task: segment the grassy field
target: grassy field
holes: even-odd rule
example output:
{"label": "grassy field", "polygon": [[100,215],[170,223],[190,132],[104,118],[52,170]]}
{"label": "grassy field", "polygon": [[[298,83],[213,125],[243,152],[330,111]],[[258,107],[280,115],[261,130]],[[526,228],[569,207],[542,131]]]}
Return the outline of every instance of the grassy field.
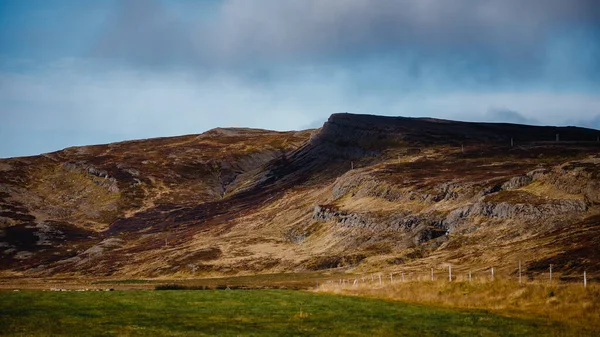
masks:
{"label": "grassy field", "polygon": [[215,289],[228,287],[233,288],[268,289],[281,289],[304,290],[314,288],[318,279],[347,277],[343,272],[330,272],[326,273],[314,272],[306,273],[288,273],[260,274],[241,276],[231,276],[208,278],[170,278],[136,279],[86,278],[72,277],[58,278],[54,277],[44,278],[0,277],[0,290],[49,290],[53,288],[72,290],[83,289],[101,289],[112,288],[116,290],[151,290],[160,285],[176,285],[189,288],[193,290],[205,288]]}
{"label": "grassy field", "polygon": [[521,284],[507,280],[462,282],[450,282],[442,280],[436,281],[404,282],[398,281],[391,284],[387,282],[381,286],[377,281],[373,282],[360,283],[355,286],[347,283],[343,286],[333,283],[325,283],[316,291],[336,294],[357,295],[363,297],[384,299],[459,309],[483,309],[498,314],[507,315],[513,317],[536,317],[543,318],[553,321],[559,321],[586,329],[600,331],[600,287],[594,284],[584,288],[582,284],[567,283],[529,282]]}
{"label": "grassy field", "polygon": [[255,289],[284,289],[305,290],[315,286],[317,279],[321,279],[326,276],[331,278],[342,277],[346,274],[340,273],[330,273],[326,275],[322,273],[290,273],[260,274],[241,276],[206,278],[168,279],[152,279],[148,280],[136,279],[114,280],[105,280],[92,282],[92,285],[104,285],[119,289],[127,289],[127,285],[145,285],[145,289],[153,289],[157,285],[162,285],[167,284],[174,285],[178,285],[191,288],[208,288],[212,289],[230,286],[228,287],[237,288],[241,287]]}
{"label": "grassy field", "polygon": [[117,335],[124,336],[149,335],[153,336],[166,335],[188,336],[207,335],[268,335],[276,336],[305,335],[409,335],[413,336],[462,335],[500,336],[507,335],[571,335],[576,332],[566,325],[545,320],[508,318],[494,315],[484,311],[460,310],[395,302],[375,299],[285,290],[228,290],[180,291],[55,292],[27,291],[16,292],[0,291],[0,335],[46,336],[51,335]]}

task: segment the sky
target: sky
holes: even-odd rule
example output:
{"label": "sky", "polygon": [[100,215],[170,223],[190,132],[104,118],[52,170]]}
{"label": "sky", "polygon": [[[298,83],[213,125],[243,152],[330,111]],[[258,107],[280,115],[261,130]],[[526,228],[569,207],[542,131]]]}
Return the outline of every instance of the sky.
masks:
{"label": "sky", "polygon": [[296,130],[320,127],[332,113],[345,112],[394,116],[429,117],[469,121],[507,122],[540,125],[574,125],[600,129],[600,0],[198,0],[109,0],[91,1],[69,0],[0,0],[0,158],[40,154],[68,147],[137,139],[200,133],[215,127],[248,127],[278,130]]}

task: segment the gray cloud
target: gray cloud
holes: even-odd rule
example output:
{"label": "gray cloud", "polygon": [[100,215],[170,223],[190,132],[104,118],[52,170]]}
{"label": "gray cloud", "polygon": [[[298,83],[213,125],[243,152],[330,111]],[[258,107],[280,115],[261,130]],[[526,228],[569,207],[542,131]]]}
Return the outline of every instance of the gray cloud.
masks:
{"label": "gray cloud", "polygon": [[[278,129],[318,128],[331,113],[343,111],[389,115],[416,116],[537,124],[568,124],[600,127],[600,96],[596,95],[600,84],[600,3],[596,0],[242,0],[168,2],[164,0],[126,0],[102,4],[100,12],[80,9],[88,14],[53,33],[41,34],[42,40],[56,41],[65,35],[64,41],[74,41],[70,49],[53,42],[27,54],[48,56],[27,72],[0,69],[0,144],[0,156],[44,135],[45,151],[68,145],[200,132],[215,126],[244,126]],[[80,17],[62,8],[46,22],[54,25],[60,16]],[[17,34],[14,41],[32,41]],[[72,30],[81,26],[82,34]]]}
{"label": "gray cloud", "polygon": [[217,9],[217,16],[209,21],[201,15],[202,7],[190,7],[189,16],[176,15],[156,0],[127,0],[120,3],[118,14],[110,19],[94,53],[106,57],[127,58],[133,61],[147,63],[195,62],[199,65],[233,67],[241,65],[294,60],[300,61],[343,56],[348,58],[399,52],[432,55],[442,52],[483,53],[490,57],[519,60],[536,58],[540,48],[557,26],[576,23],[581,24],[597,22],[600,18],[600,6],[596,0],[483,0],[479,1],[463,0],[415,0],[411,1],[373,0],[263,0],[259,1],[227,0]]}
{"label": "gray cloud", "polygon": [[196,62],[200,55],[193,49],[192,36],[188,26],[181,18],[170,12],[156,0],[127,0],[116,2],[117,10],[111,13],[106,19],[106,24],[91,51],[92,56],[114,58],[135,63],[155,66],[159,65]]}
{"label": "gray cloud", "polygon": [[286,1],[270,0],[262,1],[259,7],[255,3],[242,0],[231,0],[224,5],[220,22],[221,53],[234,58],[241,49],[252,54],[291,54],[363,51],[367,48],[371,51],[386,51],[401,48],[439,49],[473,47],[487,49],[498,52],[511,53],[520,49],[528,49],[532,44],[545,38],[553,26],[572,22],[593,21],[600,16],[598,2],[593,0],[533,0],[473,1],[469,0],[439,1],[352,0],[314,1],[296,0]]}

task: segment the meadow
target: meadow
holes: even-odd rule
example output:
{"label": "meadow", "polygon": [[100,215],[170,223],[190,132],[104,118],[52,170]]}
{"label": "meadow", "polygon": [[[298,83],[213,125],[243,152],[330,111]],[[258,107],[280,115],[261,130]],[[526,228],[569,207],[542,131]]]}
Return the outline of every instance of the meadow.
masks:
{"label": "meadow", "polygon": [[466,310],[397,302],[377,299],[287,290],[169,290],[163,291],[61,292],[35,291],[0,291],[0,335],[53,336],[69,335],[96,336],[102,335],[125,336],[187,336],[210,335],[231,336],[248,335],[275,336],[358,335],[437,336],[466,335],[495,336],[530,335],[570,335],[583,332],[563,323],[535,318],[512,318],[500,316],[483,310]]}
{"label": "meadow", "polygon": [[372,298],[383,299],[458,309],[480,309],[504,316],[525,318],[534,317],[551,321],[559,321],[574,327],[578,326],[583,331],[600,331],[600,289],[596,283],[585,288],[581,284],[567,283],[528,282],[522,284],[507,280],[460,282],[450,282],[442,280],[434,281],[413,281],[388,283],[380,286],[377,281],[373,282],[359,283],[353,286],[349,281],[340,286],[337,282],[325,283],[316,291],[333,294],[341,294]]}

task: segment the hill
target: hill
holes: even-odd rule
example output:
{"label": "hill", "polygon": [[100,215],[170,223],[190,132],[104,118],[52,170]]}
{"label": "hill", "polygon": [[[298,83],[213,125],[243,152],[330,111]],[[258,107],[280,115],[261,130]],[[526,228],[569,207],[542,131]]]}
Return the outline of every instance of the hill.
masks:
{"label": "hill", "polygon": [[2,275],[31,276],[103,276],[120,277],[197,276],[336,270],[341,271],[399,270],[416,272],[450,263],[460,272],[496,267],[498,271],[514,275],[517,261],[522,261],[531,278],[553,264],[558,275],[566,279],[586,271],[597,278],[600,264],[600,142],[596,141],[600,131],[584,128],[460,122],[426,118],[383,117],[367,115],[333,114],[321,129],[292,132],[280,132],[252,129],[214,129],[199,135],[154,139],[72,148],[37,156],[0,160],[0,266]]}

